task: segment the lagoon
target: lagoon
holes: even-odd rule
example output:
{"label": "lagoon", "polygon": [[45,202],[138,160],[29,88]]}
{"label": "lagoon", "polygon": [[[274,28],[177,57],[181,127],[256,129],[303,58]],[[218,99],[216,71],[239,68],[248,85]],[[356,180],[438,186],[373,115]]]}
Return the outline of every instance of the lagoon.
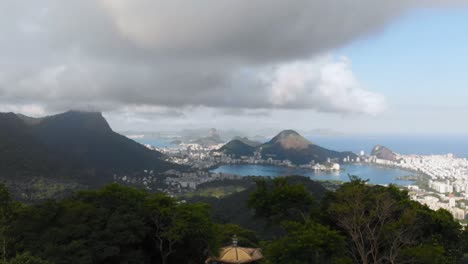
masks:
{"label": "lagoon", "polygon": [[402,186],[406,186],[413,183],[412,181],[401,180],[395,179],[398,177],[412,175],[412,173],[398,169],[373,166],[369,165],[353,164],[349,164],[345,165],[342,165],[343,171],[315,171],[307,169],[292,168],[276,166],[262,165],[223,165],[210,171],[214,173],[220,173],[233,174],[243,176],[270,176],[274,177],[292,175],[300,175],[309,177],[314,180],[324,180],[345,181],[349,181],[348,175],[355,175],[360,177],[363,179],[369,179],[369,182],[373,184],[394,184]]}

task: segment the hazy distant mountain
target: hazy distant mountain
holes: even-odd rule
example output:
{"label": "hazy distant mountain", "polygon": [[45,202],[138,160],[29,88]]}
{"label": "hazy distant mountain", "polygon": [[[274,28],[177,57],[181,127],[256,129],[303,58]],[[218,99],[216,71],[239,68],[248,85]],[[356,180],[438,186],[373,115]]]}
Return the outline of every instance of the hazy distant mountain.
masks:
{"label": "hazy distant mountain", "polygon": [[253,155],[256,148],[247,144],[240,140],[235,139],[229,142],[218,150],[218,152],[221,152],[227,155],[231,155],[238,158],[242,156],[251,156]]}
{"label": "hazy distant mountain", "polygon": [[396,161],[397,159],[397,154],[388,148],[380,145],[378,145],[374,147],[371,153],[371,156],[375,156],[379,159],[387,160],[392,161]]}
{"label": "hazy distant mountain", "polygon": [[225,142],[221,137],[218,132],[215,128],[211,128],[213,129],[210,129],[209,134],[208,136],[200,138],[192,142],[198,144],[208,146],[221,144]]}
{"label": "hazy distant mountain", "polygon": [[348,156],[352,159],[356,158],[356,154],[349,152],[340,152],[329,150],[314,144],[300,135],[296,131],[290,130],[284,130],[277,135],[268,142],[255,147],[250,146],[239,140],[233,140],[218,150],[224,153],[239,156],[252,155],[255,150],[259,151],[262,155],[263,159],[272,158],[276,160],[289,160],[297,165],[310,163],[312,160],[321,163],[326,162],[329,158],[333,160],[341,161]]}
{"label": "hazy distant mountain", "polygon": [[251,141],[252,140],[258,142],[262,142],[262,143],[268,140],[268,137],[267,137],[260,135],[256,134],[258,135],[256,135],[249,137]]}

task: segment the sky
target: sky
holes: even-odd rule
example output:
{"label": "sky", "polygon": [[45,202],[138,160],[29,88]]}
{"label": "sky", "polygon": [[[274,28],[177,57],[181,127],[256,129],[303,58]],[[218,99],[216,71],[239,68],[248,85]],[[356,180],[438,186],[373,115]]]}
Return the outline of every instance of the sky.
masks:
{"label": "sky", "polygon": [[215,127],[221,129],[235,129],[253,133],[267,129],[296,129],[302,131],[326,129],[348,134],[467,134],[468,96],[468,0],[294,0],[290,1],[270,0],[235,1],[227,0],[170,1],[156,0],[46,0],[42,1],[0,0],[0,112],[20,112],[32,116],[43,116],[70,110],[101,111],[116,131],[152,131]]}

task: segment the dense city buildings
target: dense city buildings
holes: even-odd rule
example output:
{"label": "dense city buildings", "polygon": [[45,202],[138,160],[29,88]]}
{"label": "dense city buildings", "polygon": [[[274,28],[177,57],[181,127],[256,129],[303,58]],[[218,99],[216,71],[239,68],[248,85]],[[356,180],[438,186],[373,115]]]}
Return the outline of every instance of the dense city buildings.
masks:
{"label": "dense city buildings", "polygon": [[241,176],[229,174],[213,173],[208,170],[221,165],[247,164],[281,166],[319,171],[338,171],[342,169],[340,164],[347,163],[359,163],[396,168],[408,171],[408,175],[403,179],[415,181],[412,185],[406,186],[412,199],[426,205],[435,210],[442,208],[451,212],[456,219],[463,220],[468,212],[466,205],[468,204],[468,159],[456,157],[452,154],[442,155],[396,155],[394,160],[380,159],[375,156],[367,155],[362,151],[356,159],[346,158],[340,161],[328,159],[326,163],[320,164],[311,160],[309,164],[297,165],[288,160],[276,160],[271,157],[263,157],[260,152],[255,152],[253,156],[244,156],[236,157],[218,151],[224,144],[206,146],[192,143],[188,144],[183,143],[174,147],[154,148],[148,145],[146,146],[166,154],[168,161],[189,166],[192,170],[188,172],[169,171],[165,173],[165,191],[172,193],[178,193],[190,190],[195,190],[199,184],[220,179],[235,179]]}
{"label": "dense city buildings", "polygon": [[396,161],[385,160],[374,157],[370,157],[362,158],[363,161],[381,166],[390,166],[406,170],[422,176],[414,185],[407,186],[411,198],[414,200],[426,205],[434,210],[441,209],[445,209],[451,212],[456,219],[463,220],[467,216],[468,190],[468,159],[464,158],[458,158],[451,154],[445,155],[398,155]]}

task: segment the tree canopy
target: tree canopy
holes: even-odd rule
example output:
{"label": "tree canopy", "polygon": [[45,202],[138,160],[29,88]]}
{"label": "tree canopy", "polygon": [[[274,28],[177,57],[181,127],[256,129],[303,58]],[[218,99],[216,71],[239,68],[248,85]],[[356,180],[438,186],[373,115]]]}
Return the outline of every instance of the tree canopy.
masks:
{"label": "tree canopy", "polygon": [[[330,192],[320,202],[320,211],[313,204],[313,200],[302,185],[292,184],[285,178],[278,178],[269,183],[262,181],[257,181],[257,190],[251,194],[249,204],[255,211],[257,216],[273,220],[285,230],[284,235],[268,243],[266,247],[266,256],[269,263],[297,263],[411,263],[458,263],[466,250],[466,232],[447,210],[434,211],[416,202],[410,200],[407,193],[394,186],[389,187],[369,185],[358,177],[350,176],[350,182],[344,184],[335,192]],[[300,217],[292,212],[300,212],[299,215],[308,217]]]}
{"label": "tree canopy", "polygon": [[279,178],[258,180],[255,188],[247,192],[248,196],[236,204],[231,197],[244,197],[237,194],[226,198],[230,207],[223,205],[224,199],[217,200],[218,207],[237,212],[249,211],[255,216],[251,219],[269,227],[270,236],[261,237],[265,230],[249,230],[240,225],[217,221],[211,214],[212,208],[204,203],[191,203],[160,193],[152,193],[116,184],[112,184],[97,190],[79,192],[67,199],[46,201],[31,205],[15,202],[5,187],[0,184],[0,264],[123,263],[203,263],[208,256],[216,255],[220,247],[231,244],[234,234],[238,237],[240,247],[262,247],[266,264],[287,263],[297,264],[308,263],[416,263],[458,263],[467,251],[468,234],[447,210],[434,211],[409,199],[408,194],[394,186],[387,187],[370,185],[356,177],[343,184],[334,192],[329,192],[324,196],[316,186],[296,177]]}

